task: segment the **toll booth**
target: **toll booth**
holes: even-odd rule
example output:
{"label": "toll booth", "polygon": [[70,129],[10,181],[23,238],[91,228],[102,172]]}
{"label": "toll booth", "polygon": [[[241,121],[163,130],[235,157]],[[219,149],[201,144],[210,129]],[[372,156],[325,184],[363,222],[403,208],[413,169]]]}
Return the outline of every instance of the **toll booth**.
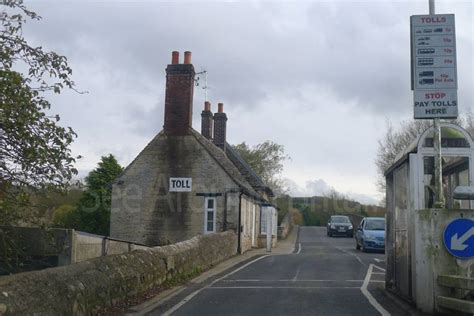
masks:
{"label": "toll booth", "polygon": [[[413,303],[421,310],[428,313],[447,312],[454,310],[469,312],[474,308],[470,286],[474,286],[474,258],[458,258],[449,253],[444,237],[446,226],[454,220],[461,218],[474,220],[473,201],[455,194],[455,189],[472,187],[474,176],[473,158],[474,143],[468,132],[457,125],[442,122],[441,129],[442,177],[444,195],[446,200],[446,209],[432,209],[435,199],[434,178],[434,167],[433,128],[426,129],[414,142],[398,155],[395,161],[385,174],[386,182],[387,213],[386,218],[386,289]],[[465,241],[469,247],[474,247],[474,237]]]}

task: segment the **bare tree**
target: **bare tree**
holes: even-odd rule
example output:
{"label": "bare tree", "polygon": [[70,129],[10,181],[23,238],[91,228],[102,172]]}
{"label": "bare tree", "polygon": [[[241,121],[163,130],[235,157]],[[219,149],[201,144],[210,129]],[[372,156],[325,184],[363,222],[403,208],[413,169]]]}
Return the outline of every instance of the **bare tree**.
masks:
{"label": "bare tree", "polygon": [[[378,190],[385,195],[385,178],[384,173],[395,161],[397,155],[407,148],[410,144],[416,140],[419,135],[432,126],[432,120],[412,120],[401,122],[399,128],[395,129],[389,120],[386,121],[387,126],[385,134],[383,138],[378,140],[378,148],[375,163],[378,173],[377,184]],[[472,136],[474,131],[474,116],[470,111],[458,119],[449,121],[452,123],[464,127]]]}

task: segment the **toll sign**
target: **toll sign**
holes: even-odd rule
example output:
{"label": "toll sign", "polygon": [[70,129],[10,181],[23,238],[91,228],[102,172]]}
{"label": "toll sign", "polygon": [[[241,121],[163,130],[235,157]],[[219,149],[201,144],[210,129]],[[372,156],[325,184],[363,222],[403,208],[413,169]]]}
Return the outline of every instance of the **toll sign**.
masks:
{"label": "toll sign", "polygon": [[170,177],[169,182],[169,192],[191,192],[192,190],[192,178],[184,178]]}
{"label": "toll sign", "polygon": [[[414,115],[416,119],[445,118],[457,118],[458,114],[457,105],[457,72],[456,49],[455,24],[455,18],[454,14],[447,14],[443,15],[417,15],[411,16],[411,39],[412,61],[412,89],[414,92]],[[443,97],[431,98],[427,96],[431,93],[440,93]]]}
{"label": "toll sign", "polygon": [[457,96],[456,91],[441,89],[437,90],[414,90],[414,119],[434,118],[432,117],[449,119],[458,117]]}

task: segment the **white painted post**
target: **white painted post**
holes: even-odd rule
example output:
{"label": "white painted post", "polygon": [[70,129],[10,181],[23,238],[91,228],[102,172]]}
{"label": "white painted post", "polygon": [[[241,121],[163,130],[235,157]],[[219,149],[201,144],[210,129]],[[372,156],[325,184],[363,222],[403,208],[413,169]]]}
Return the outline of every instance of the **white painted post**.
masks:
{"label": "white painted post", "polygon": [[267,220],[266,233],[267,248],[267,252],[271,252],[272,244],[272,230],[273,232],[272,221],[273,213],[271,208],[270,207],[266,207],[266,218]]}
{"label": "white painted post", "polygon": [[255,239],[256,231],[255,233],[256,215],[256,207],[254,203],[252,206],[252,226],[251,224],[252,229],[252,233],[251,238],[252,236],[252,247],[255,247]]}

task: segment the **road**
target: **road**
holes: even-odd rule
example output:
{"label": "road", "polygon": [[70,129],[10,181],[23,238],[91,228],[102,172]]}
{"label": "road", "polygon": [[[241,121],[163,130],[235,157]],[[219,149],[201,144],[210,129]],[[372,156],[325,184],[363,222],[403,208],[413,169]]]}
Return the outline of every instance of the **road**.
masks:
{"label": "road", "polygon": [[293,254],[261,256],[237,268],[232,269],[200,288],[192,289],[165,306],[153,311],[150,315],[317,315],[405,315],[404,311],[383,294],[385,272],[384,254],[376,253],[363,253],[355,249],[355,242],[353,238],[331,238],[326,236],[326,229],[322,227],[301,227],[295,251]]}

